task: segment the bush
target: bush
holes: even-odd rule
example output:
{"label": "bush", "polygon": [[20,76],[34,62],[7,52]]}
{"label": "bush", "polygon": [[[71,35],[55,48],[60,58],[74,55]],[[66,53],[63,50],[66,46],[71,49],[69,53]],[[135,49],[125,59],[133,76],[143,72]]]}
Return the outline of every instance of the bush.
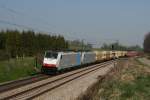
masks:
{"label": "bush", "polygon": [[9,60],[9,54],[7,53],[5,52],[7,51],[1,50],[0,51],[0,61]]}

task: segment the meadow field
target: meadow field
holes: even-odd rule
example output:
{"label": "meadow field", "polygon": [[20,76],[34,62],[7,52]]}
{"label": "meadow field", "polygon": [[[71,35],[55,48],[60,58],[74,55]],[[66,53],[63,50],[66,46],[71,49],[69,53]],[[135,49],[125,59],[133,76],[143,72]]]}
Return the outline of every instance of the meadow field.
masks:
{"label": "meadow field", "polygon": [[29,76],[32,76],[36,74],[37,73],[35,69],[35,59],[32,57],[27,57],[25,58],[12,59],[5,61],[0,61],[0,83],[3,82],[14,80],[22,78]]}

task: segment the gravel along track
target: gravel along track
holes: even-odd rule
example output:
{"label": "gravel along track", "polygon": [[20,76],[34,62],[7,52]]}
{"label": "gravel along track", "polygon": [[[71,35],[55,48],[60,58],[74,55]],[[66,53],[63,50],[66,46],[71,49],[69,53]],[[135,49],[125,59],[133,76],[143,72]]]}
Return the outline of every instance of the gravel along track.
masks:
{"label": "gravel along track", "polygon": [[97,80],[102,78],[103,79],[106,74],[111,71],[111,70],[114,66],[114,64],[109,64],[111,65],[107,65],[107,67],[103,67],[97,70],[83,76],[82,76],[79,78],[65,84],[64,85],[57,88],[44,94],[39,96],[33,99],[36,100],[76,100],[77,97],[78,99],[78,95],[79,97],[82,93],[84,94],[88,87],[89,87],[95,83],[96,81],[97,83]]}
{"label": "gravel along track", "polygon": [[77,79],[85,75],[93,72],[98,70],[103,67],[107,67],[106,66],[111,64],[115,62],[113,61],[107,61],[109,62],[105,62],[100,64],[92,65],[94,66],[87,67],[80,69],[70,72],[60,75],[53,77],[51,77],[47,79],[31,84],[15,89],[1,93],[0,95],[0,99],[13,99],[17,100],[16,99],[20,100],[25,99],[34,99],[34,98],[43,94],[49,91],[51,91],[67,83]]}

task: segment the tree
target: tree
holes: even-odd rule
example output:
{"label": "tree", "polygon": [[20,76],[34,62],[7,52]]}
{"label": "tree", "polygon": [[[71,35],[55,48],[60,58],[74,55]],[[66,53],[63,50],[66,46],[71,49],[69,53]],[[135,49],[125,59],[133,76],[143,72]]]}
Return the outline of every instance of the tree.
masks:
{"label": "tree", "polygon": [[35,52],[36,47],[35,44],[35,33],[32,31],[23,31],[21,38],[22,36],[22,50],[24,54],[24,55],[28,56],[32,56]]}
{"label": "tree", "polygon": [[148,32],[145,36],[143,45],[144,49],[145,52],[150,53],[150,32]]}
{"label": "tree", "polygon": [[11,57],[15,57],[19,55],[20,47],[21,43],[20,45],[20,36],[19,31],[16,30],[14,31],[7,30],[6,33],[6,49],[9,54]]}
{"label": "tree", "polygon": [[2,32],[1,30],[0,35],[0,50],[4,50],[5,48],[6,36],[3,30]]}

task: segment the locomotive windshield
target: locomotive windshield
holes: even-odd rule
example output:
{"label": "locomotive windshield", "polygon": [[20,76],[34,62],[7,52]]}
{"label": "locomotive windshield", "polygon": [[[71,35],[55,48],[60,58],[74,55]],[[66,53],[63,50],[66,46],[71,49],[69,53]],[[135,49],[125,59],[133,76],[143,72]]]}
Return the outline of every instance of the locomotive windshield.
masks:
{"label": "locomotive windshield", "polygon": [[46,52],[45,54],[45,58],[48,58],[57,59],[58,53],[54,52]]}

